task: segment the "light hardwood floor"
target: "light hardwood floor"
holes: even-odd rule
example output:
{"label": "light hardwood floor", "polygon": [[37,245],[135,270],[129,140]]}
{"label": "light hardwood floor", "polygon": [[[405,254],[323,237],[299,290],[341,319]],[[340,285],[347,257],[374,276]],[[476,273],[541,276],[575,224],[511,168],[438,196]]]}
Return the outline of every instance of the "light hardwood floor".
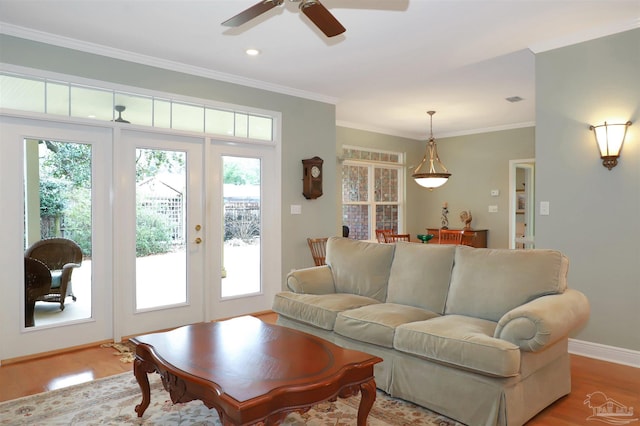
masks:
{"label": "light hardwood floor", "polygon": [[[132,372],[132,364],[120,362],[113,349],[96,346],[72,352],[62,353],[38,359],[4,365],[0,369],[0,402],[55,389],[124,372]],[[595,424],[587,419],[593,412],[584,402],[592,392],[601,392],[611,399],[625,406],[634,408],[636,419],[640,417],[640,369],[584,357],[571,355],[572,392],[554,403],[527,423],[528,426],[554,426],[559,425],[574,426]],[[256,316],[267,322],[273,323],[277,318],[275,314],[262,314]],[[640,426],[640,419],[629,424]]]}

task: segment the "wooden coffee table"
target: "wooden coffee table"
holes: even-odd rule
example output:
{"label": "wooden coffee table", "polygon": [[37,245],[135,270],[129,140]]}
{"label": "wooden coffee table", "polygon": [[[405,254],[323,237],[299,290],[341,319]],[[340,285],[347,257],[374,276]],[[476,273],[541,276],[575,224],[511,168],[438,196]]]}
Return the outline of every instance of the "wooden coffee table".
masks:
{"label": "wooden coffee table", "polygon": [[247,425],[262,422],[266,425],[276,424],[292,411],[304,412],[317,403],[361,393],[357,424],[365,426],[367,417],[376,397],[376,388],[373,372],[374,365],[383,359],[361,352],[342,348],[312,335],[288,328],[265,323],[257,318],[246,316],[225,321],[194,324],[166,332],[143,335],[130,339],[136,346],[136,358],[134,362],[134,373],[142,392],[142,402],[134,408],[140,418],[150,403],[150,388],[147,373],[158,372],[174,403],[201,400],[207,407],[216,409],[223,425]]}

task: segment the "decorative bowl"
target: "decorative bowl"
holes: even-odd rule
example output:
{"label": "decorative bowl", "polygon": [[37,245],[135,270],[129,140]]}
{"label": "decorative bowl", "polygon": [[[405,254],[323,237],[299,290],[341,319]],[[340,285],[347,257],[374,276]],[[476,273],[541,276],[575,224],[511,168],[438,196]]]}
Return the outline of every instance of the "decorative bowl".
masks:
{"label": "decorative bowl", "polygon": [[427,243],[435,236],[432,234],[418,234],[417,237],[423,243]]}

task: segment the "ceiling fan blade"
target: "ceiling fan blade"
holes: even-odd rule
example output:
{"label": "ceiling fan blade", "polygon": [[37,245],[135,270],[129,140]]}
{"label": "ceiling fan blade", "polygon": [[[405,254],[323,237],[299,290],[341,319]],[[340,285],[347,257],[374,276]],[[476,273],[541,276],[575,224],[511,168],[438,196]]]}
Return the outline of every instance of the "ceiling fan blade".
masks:
{"label": "ceiling fan blade", "polygon": [[282,4],[284,0],[263,0],[222,23],[222,26],[237,27],[245,23],[270,10],[273,8]]}
{"label": "ceiling fan blade", "polygon": [[338,35],[346,31],[346,30],[334,16],[320,3],[316,0],[308,0],[300,2],[300,9],[326,36],[331,37]]}

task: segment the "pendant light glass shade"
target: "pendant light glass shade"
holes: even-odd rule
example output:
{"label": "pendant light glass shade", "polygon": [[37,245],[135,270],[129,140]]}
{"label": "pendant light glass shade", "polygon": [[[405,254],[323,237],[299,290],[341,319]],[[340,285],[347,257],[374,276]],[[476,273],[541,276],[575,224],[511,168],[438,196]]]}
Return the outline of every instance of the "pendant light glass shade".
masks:
{"label": "pendant light glass shade", "polygon": [[[446,183],[451,174],[440,160],[437,151],[437,147],[433,136],[432,125],[432,118],[436,111],[429,111],[427,112],[430,116],[430,137],[427,144],[425,155],[422,161],[414,171],[412,177],[416,183],[423,187],[430,189],[440,187]],[[422,170],[424,166],[425,170],[427,162],[429,163],[429,167],[428,171]],[[441,170],[440,172],[436,168],[436,164]]]}

